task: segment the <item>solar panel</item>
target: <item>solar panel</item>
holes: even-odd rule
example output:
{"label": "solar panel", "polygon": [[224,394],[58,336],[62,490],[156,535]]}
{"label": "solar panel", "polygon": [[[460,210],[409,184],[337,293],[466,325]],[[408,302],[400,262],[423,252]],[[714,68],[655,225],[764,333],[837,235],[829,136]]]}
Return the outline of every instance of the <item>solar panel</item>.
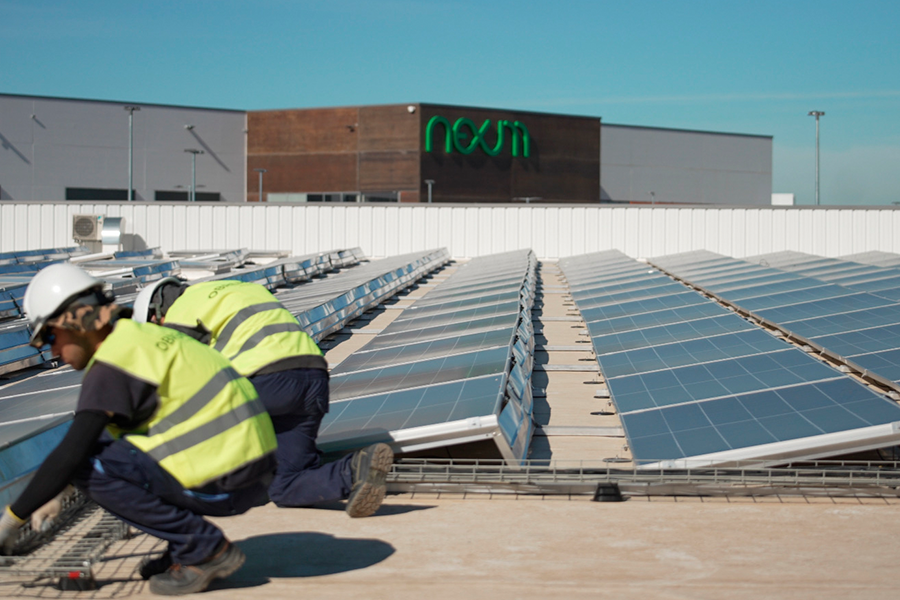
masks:
{"label": "solar panel", "polygon": [[[693,295],[702,299],[678,308],[622,303],[608,314],[577,304],[585,316],[594,311],[588,324],[603,377],[621,418],[635,463],[645,467],[707,465],[749,460],[771,465],[791,458],[825,457],[854,450],[888,446],[900,442],[900,407],[836,369],[685,287],[671,296]],[[875,307],[888,305],[884,300],[790,273],[788,277],[767,266],[751,264],[705,252],[691,252],[650,261],[697,286],[700,279],[713,283],[707,289],[729,300],[736,295],[745,299],[736,305],[752,304],[767,307],[759,312],[818,319],[818,328],[833,326],[833,317],[860,298]],[[607,253],[561,259],[560,265],[571,284],[591,285],[603,277],[592,275],[613,260],[621,270],[624,255],[613,257]],[[878,338],[884,343],[894,332],[891,328]],[[893,309],[883,308],[881,318],[888,318]],[[778,302],[801,302],[789,309]],[[647,267],[634,261],[634,269]],[[824,300],[812,291],[828,295]]]}
{"label": "solar panel", "polygon": [[669,343],[656,346],[614,353],[598,355],[597,359],[604,375],[608,378],[621,376],[627,374],[663,370],[696,363],[721,360],[780,350],[786,347],[786,343],[759,329],[752,329],[746,331],[681,342]]}
{"label": "solar panel", "polygon": [[[900,270],[784,251],[775,255],[763,255],[752,259],[761,263],[774,264],[795,276],[796,291],[778,294],[774,288],[745,288],[741,290],[710,290],[743,309],[779,325],[792,334],[803,338],[865,372],[874,374],[888,381],[900,382],[900,303]],[[688,278],[696,285],[701,285],[686,273],[689,269],[682,262],[673,267],[677,276]],[[730,259],[737,269],[743,266],[749,272],[757,267],[747,261]]]}
{"label": "solar panel", "polygon": [[508,327],[452,337],[429,340],[417,343],[406,344],[380,349],[368,349],[368,346],[362,350],[355,352],[331,371],[332,377],[345,373],[388,366],[406,362],[465,353],[488,348],[509,347],[513,335]]}
{"label": "solar panel", "polygon": [[607,334],[624,333],[636,329],[643,329],[651,327],[686,322],[722,315],[721,306],[709,300],[701,303],[671,309],[667,309],[599,320],[587,321],[587,326],[591,335],[595,337]]}
{"label": "solar panel", "polygon": [[[30,331],[16,310],[15,319],[0,325],[0,373],[16,378],[0,385],[0,502],[10,502],[21,492],[36,467],[56,444],[68,428],[80,390],[82,373],[66,368],[49,371],[24,373],[20,369],[51,359],[49,349],[40,352],[28,346]],[[381,301],[448,261],[447,250],[435,250],[390,258],[351,274],[351,269],[318,281],[337,280],[326,284],[327,292],[313,284],[301,285],[321,299],[311,307],[316,310],[329,306],[332,313],[323,310],[314,326],[327,320],[328,324],[317,331],[323,333],[357,316],[374,302]],[[129,305],[140,285],[165,275],[177,261],[150,260],[145,253],[88,266],[115,288],[120,303]],[[245,270],[236,277],[255,281],[261,275],[269,281],[288,282],[287,269],[312,269],[327,264],[327,270],[358,263],[361,254],[353,251],[334,251],[329,254],[327,263],[316,258],[302,260],[287,258],[279,262]],[[3,290],[13,296],[10,301],[16,306],[20,305],[19,296],[41,263],[14,264],[7,258],[7,267],[33,267],[19,275],[2,276]],[[197,262],[224,273],[254,254],[242,250],[206,256]],[[36,262],[45,252],[30,259]],[[457,404],[463,408],[465,400]],[[131,293],[122,294],[123,288]]]}
{"label": "solar panel", "polygon": [[796,349],[785,348],[779,351],[724,360],[692,363],[681,367],[612,378],[608,383],[610,391],[614,394],[620,413],[630,411],[730,396],[750,392],[842,377],[840,373]]}
{"label": "solar panel", "polygon": [[692,291],[682,288],[682,292],[671,293],[663,296],[600,306],[582,308],[579,306],[582,316],[586,322],[651,312],[682,307],[692,306],[709,302],[709,300]]}
{"label": "solar panel", "polygon": [[[333,401],[413,387],[419,387],[447,381],[473,378],[491,374],[500,374],[505,371],[510,352],[508,346],[461,354],[455,354],[358,371],[337,374],[330,377],[330,397]],[[416,358],[411,355],[407,360]]]}
{"label": "solar panel", "polygon": [[323,452],[343,451],[347,446],[358,447],[388,439],[402,446],[408,452],[440,445],[450,435],[455,437],[455,443],[468,442],[472,438],[483,439],[497,431],[497,420],[484,418],[498,413],[502,404],[504,375],[494,375],[422,387],[386,392],[378,395],[355,398],[331,404],[331,409],[322,424],[317,442]]}
{"label": "solar panel", "polygon": [[674,464],[681,464],[678,459],[693,458],[693,464],[712,463],[758,456],[772,462],[800,456],[812,457],[833,455],[852,447],[864,449],[896,443],[895,427],[900,411],[895,404],[873,394],[861,384],[844,378],[763,391],[708,401],[622,415],[622,422],[630,441],[636,462],[658,462],[659,456]]}
{"label": "solar panel", "polygon": [[596,354],[603,354],[696,339],[710,337],[755,328],[745,320],[733,314],[721,314],[713,317],[676,322],[670,324],[646,327],[639,329],[593,336],[592,324],[588,324]]}
{"label": "solar panel", "polygon": [[409,286],[421,277],[445,264],[449,259],[446,249],[397,256],[370,262],[322,279],[295,287],[276,289],[276,296],[298,320],[303,328],[317,341],[340,329],[350,321]]}
{"label": "solar panel", "polygon": [[429,327],[418,329],[401,329],[391,330],[387,328],[366,345],[365,350],[371,350],[413,344],[425,341],[448,338],[454,338],[468,334],[481,333],[501,328],[513,330],[523,316],[520,311],[479,319],[462,319],[434,327]]}
{"label": "solar panel", "polygon": [[376,441],[390,442],[399,453],[492,440],[498,455],[514,464],[524,459],[533,429],[530,377],[534,346],[530,312],[533,301],[536,261],[530,250],[475,258],[403,312],[372,341],[332,370],[330,382],[332,409],[323,422],[319,441],[325,451],[343,451]]}

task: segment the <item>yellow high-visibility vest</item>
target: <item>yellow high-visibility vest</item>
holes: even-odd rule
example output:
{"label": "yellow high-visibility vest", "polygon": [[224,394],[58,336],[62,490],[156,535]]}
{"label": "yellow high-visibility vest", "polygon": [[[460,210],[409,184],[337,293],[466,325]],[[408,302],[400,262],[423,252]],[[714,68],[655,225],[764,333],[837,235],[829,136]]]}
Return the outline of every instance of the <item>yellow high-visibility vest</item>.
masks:
{"label": "yellow high-visibility vest", "polygon": [[224,357],[182,333],[152,324],[141,324],[128,319],[120,319],[93,357],[86,370],[99,362],[119,369],[131,376],[155,386],[159,399],[158,409],[146,423],[135,429],[127,431],[114,427],[107,428],[114,437],[122,437],[150,456],[187,489],[200,487],[238,470],[275,451],[277,443],[270,418],[251,383],[235,371]]}
{"label": "yellow high-visibility vest", "polygon": [[222,280],[193,284],[174,302],[165,315],[165,325],[194,328],[200,325],[212,334],[209,345],[227,357],[239,373],[249,377],[269,365],[287,358],[305,355],[323,356],[321,351],[292,314],[262,285],[231,280]]}

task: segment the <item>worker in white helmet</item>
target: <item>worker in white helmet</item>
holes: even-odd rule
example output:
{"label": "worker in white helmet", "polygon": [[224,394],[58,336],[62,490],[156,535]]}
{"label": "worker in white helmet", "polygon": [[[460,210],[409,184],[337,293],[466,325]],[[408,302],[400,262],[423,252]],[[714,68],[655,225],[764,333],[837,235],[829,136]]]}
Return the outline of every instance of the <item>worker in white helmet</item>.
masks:
{"label": "worker in white helmet", "polygon": [[327,363],[321,351],[291,313],[262,285],[231,280],[214,280],[189,285],[173,277],[167,277],[145,288],[134,301],[134,320],[160,323],[187,334],[219,351],[232,362],[236,371],[250,379],[272,419],[278,439],[278,467],[268,495],[280,507],[299,507],[330,500],[347,499],[345,510],[352,517],[366,517],[377,511],[385,495],[385,480],[393,461],[393,453],[389,445],[382,443],[373,444],[332,462],[322,463],[316,444],[319,427],[328,410],[329,396]]}
{"label": "worker in white helmet", "polygon": [[36,273],[25,293],[24,306],[32,331],[31,344],[39,348],[49,344],[54,354],[75,369],[85,372],[72,424],[60,444],[48,455],[20,496],[5,509],[0,520],[0,546],[10,552],[16,540],[18,526],[71,483],[103,507],[136,528],[168,542],[167,561],[141,565],[142,575],[150,579],[150,591],[163,595],[177,595],[203,591],[214,578],[227,577],[243,564],[245,555],[202,515],[223,516],[238,514],[267,501],[267,489],[274,473],[276,440],[271,421],[249,380],[239,375],[220,354],[176,331],[128,319],[130,310],[117,305],[98,280],[72,264],[60,262]]}

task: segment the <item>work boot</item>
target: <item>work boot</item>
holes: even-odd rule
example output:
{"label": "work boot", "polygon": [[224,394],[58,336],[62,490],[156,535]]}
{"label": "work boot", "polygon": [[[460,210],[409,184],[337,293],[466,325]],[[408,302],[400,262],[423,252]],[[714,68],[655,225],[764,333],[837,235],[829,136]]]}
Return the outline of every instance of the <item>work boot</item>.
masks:
{"label": "work boot", "polygon": [[362,449],[354,453],[350,462],[352,483],[351,490],[345,510],[350,517],[356,518],[370,516],[378,510],[384,498],[386,490],[385,480],[393,462],[393,452],[388,444],[378,443]]}
{"label": "work boot", "polygon": [[138,569],[139,573],[144,580],[147,580],[154,575],[164,573],[173,565],[173,561],[168,550],[160,556],[154,559],[148,557],[142,560]]}
{"label": "work boot", "polygon": [[239,569],[245,561],[245,555],[238,547],[224,539],[212,557],[199,564],[189,565],[173,564],[166,572],[151,576],[149,580],[149,587],[151,592],[158,595],[181,595],[200,592],[206,589],[213,579],[227,577]]}

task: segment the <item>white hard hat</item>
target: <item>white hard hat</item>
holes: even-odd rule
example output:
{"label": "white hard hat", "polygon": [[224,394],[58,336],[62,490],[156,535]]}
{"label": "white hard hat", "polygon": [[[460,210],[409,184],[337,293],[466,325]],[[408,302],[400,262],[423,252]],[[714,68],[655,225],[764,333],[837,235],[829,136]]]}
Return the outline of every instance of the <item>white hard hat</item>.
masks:
{"label": "white hard hat", "polygon": [[93,289],[102,289],[105,282],[92,276],[77,266],[70,263],[56,263],[41,270],[33,277],[26,290],[23,302],[25,312],[32,329],[31,341],[32,345],[39,339],[48,320],[67,306],[75,299]]}
{"label": "white hard hat", "polygon": [[[165,277],[142,289],[136,298],[133,304],[133,320],[142,323],[148,322],[151,309],[155,312],[158,307],[152,302],[153,297],[156,291],[165,284],[181,284],[180,280],[174,277]],[[157,312],[157,317],[161,316]]]}

